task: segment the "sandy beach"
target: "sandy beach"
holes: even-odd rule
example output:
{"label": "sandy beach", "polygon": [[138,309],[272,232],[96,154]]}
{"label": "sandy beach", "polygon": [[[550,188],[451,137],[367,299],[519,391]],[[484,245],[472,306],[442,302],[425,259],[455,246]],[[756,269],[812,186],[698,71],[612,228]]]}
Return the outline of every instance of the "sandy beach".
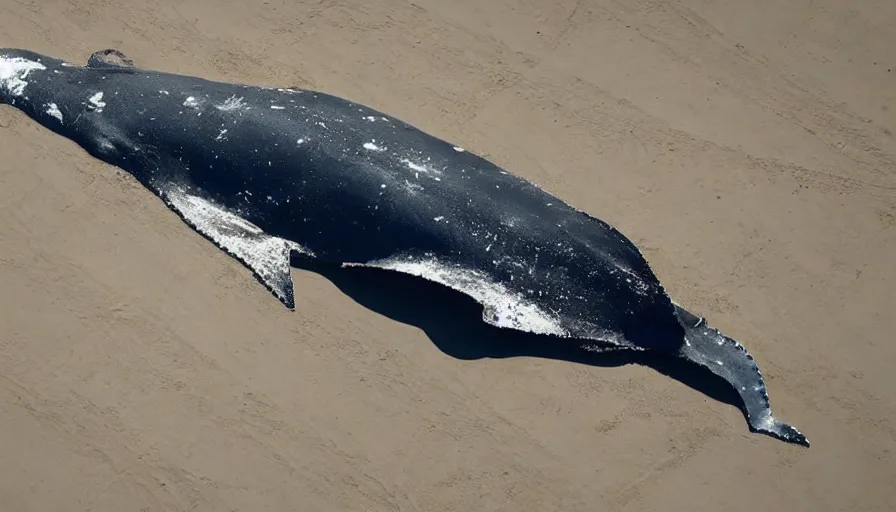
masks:
{"label": "sandy beach", "polygon": [[730,394],[698,383],[684,373],[608,357],[582,363],[508,348],[505,334],[482,324],[478,306],[436,286],[374,272],[293,270],[297,311],[286,310],[243,266],[196,233],[132,178],[7,106],[0,106],[0,511],[434,511],[885,511],[896,506],[896,153],[896,3],[891,0],[756,2],[720,0],[413,0],[289,1],[281,0],[0,0],[0,47],[24,48],[83,64],[94,50],[118,48],[140,67],[256,85],[316,89],[371,106],[485,157],[619,228],[639,246],[671,296],[747,347],[762,368],[776,416],[802,430],[813,444],[808,449],[752,433]]}

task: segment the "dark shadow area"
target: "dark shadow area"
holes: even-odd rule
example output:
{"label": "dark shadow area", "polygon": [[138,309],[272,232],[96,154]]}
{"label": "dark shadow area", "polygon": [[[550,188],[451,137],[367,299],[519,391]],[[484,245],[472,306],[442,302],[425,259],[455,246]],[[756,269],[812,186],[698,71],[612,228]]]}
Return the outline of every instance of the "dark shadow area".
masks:
{"label": "dark shadow area", "polygon": [[614,367],[630,364],[647,366],[694,389],[715,400],[732,405],[744,412],[741,399],[728,382],[706,369],[673,356],[623,350],[599,353],[590,352],[580,348],[581,342],[493,327],[482,321],[482,307],[469,297],[438,284],[409,275],[377,269],[358,267],[343,268],[337,265],[317,263],[301,257],[293,257],[292,267],[322,275],[355,301],[371,310],[397,321],[422,329],[436,346],[447,355],[464,360],[487,358],[532,357],[546,358],[599,367]]}

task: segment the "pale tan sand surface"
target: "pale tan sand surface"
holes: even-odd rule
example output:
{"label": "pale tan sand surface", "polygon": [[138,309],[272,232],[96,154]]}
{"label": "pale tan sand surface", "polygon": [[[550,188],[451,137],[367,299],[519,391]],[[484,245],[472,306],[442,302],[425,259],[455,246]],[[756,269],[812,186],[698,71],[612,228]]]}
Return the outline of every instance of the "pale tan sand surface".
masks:
{"label": "pale tan sand surface", "polygon": [[[807,449],[749,432],[740,410],[643,365],[597,366],[533,357],[458,359],[438,347],[464,336],[482,336],[476,308],[432,312],[424,307],[433,288],[295,270],[297,311],[289,312],[238,263],[197,234],[134,180],[7,106],[0,107],[0,511],[508,511],[885,511],[896,507],[896,138],[896,1],[843,1],[385,0],[324,1],[244,0],[1,0],[0,47],[20,47],[82,63],[94,50],[117,47],[142,67],[259,85],[310,87],[365,103],[486,157],[616,226],[640,246],[672,297],[746,345],[765,373],[775,414],[805,432],[813,445]],[[378,297],[410,312],[404,322],[364,304]]]}

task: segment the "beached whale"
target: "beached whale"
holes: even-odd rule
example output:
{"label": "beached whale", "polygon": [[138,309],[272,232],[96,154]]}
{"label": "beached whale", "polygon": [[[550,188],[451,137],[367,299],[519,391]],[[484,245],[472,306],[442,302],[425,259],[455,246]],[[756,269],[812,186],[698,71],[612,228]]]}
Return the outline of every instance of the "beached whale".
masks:
{"label": "beached whale", "polygon": [[297,253],[325,262],[392,270],[431,280],[470,296],[483,306],[483,321],[496,326],[545,335],[545,343],[573,342],[588,350],[652,350],[689,360],[724,378],[739,392],[751,428],[791,442],[809,445],[802,433],[774,418],[760,370],[741,344],[709,327],[704,319],[673,303],[635,245],[613,227],[474,154],[374,109],[320,92],[225,83],[137,68],[118,51],[95,52],[84,67],[22,49],[0,49],[0,97],[44,126],[76,142],[95,157],[129,172],[210,241],[244,263],[289,308],[295,307],[289,255]]}

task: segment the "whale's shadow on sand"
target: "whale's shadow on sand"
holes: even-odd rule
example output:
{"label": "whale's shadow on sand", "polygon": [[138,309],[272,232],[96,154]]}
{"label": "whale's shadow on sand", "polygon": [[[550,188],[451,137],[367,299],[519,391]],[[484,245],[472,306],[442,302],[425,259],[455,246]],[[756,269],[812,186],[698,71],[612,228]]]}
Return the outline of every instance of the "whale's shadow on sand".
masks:
{"label": "whale's shadow on sand", "polygon": [[420,328],[443,353],[460,360],[473,360],[487,358],[534,357],[558,360],[598,367],[615,367],[631,364],[647,366],[713,399],[733,406],[745,413],[740,397],[728,382],[699,366],[671,356],[624,350],[598,353],[586,351],[574,342],[552,337],[525,333],[494,327],[481,321],[482,307],[469,297],[436,283],[405,274],[370,268],[341,266],[316,262],[300,257],[293,257],[291,264],[294,268],[313,272],[324,277],[360,305],[394,320]]}

